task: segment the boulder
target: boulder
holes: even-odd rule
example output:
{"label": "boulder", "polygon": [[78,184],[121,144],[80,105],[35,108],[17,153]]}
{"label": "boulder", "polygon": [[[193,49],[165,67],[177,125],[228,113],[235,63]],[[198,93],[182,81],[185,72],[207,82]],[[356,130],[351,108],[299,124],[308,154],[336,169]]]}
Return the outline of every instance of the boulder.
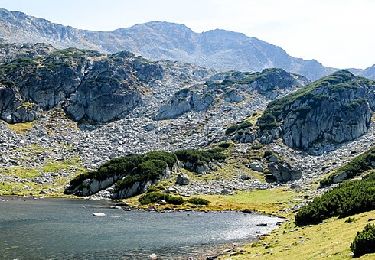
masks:
{"label": "boulder", "polygon": [[301,179],[302,175],[301,171],[293,169],[292,168],[287,162],[270,162],[268,165],[268,169],[270,173],[270,174],[266,175],[267,182],[271,182],[275,181],[280,183],[284,183],[286,182]]}
{"label": "boulder", "polygon": [[250,168],[255,171],[259,172],[263,172],[264,171],[262,163],[259,161],[254,161],[249,164],[249,168]]}
{"label": "boulder", "polygon": [[189,184],[190,180],[187,174],[178,174],[176,181],[176,184],[181,185],[187,185]]}

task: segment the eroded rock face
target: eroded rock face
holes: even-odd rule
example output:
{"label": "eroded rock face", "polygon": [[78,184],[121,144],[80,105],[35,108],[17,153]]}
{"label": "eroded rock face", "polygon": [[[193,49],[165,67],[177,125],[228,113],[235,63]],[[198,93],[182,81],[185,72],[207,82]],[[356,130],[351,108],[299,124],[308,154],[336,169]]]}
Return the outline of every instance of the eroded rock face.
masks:
{"label": "eroded rock face", "polygon": [[158,64],[149,62],[141,58],[136,57],[130,53],[124,52],[112,55],[103,55],[93,51],[83,51],[75,49],[56,51],[41,57],[14,60],[0,66],[0,79],[4,86],[0,90],[0,106],[1,118],[12,123],[31,121],[36,118],[38,109],[47,110],[59,106],[63,107],[69,115],[76,121],[85,120],[92,122],[106,122],[122,118],[136,107],[142,104],[142,90],[151,81],[160,80],[163,76],[163,68]]}
{"label": "eroded rock face", "polygon": [[308,80],[302,76],[290,73],[283,70],[274,68],[275,69],[266,69],[261,72],[256,73],[233,71],[222,73],[218,73],[212,76],[203,84],[195,85],[189,88],[183,89],[175,93],[166,104],[161,107],[155,117],[156,120],[171,119],[176,118],[188,112],[194,111],[196,112],[205,111],[219,102],[236,103],[242,102],[246,100],[246,96],[252,95],[256,92],[268,98],[274,99],[279,95],[281,91],[290,90],[294,88],[303,86],[308,83]]}
{"label": "eroded rock face", "polygon": [[375,82],[357,77],[347,71],[340,71],[318,81],[300,91],[274,102],[269,105],[261,119],[257,121],[262,130],[261,137],[267,143],[280,136],[288,146],[305,150],[326,144],[338,144],[347,141],[353,140],[366,133],[370,125],[371,114],[374,108],[373,102],[373,92],[375,88]]}
{"label": "eroded rock face", "polygon": [[202,111],[207,110],[209,106],[213,104],[214,100],[213,95],[205,94],[200,94],[188,89],[183,89],[175,94],[169,101],[167,104],[161,107],[158,113],[154,118],[158,120],[175,118],[187,112],[192,111]]}
{"label": "eroded rock face", "polygon": [[266,175],[266,178],[267,182],[271,182],[275,181],[279,183],[284,183],[286,182],[301,179],[302,175],[301,171],[296,170],[291,167],[287,162],[283,162],[277,161],[279,162],[271,162],[268,164],[268,168],[270,172],[270,174]]}

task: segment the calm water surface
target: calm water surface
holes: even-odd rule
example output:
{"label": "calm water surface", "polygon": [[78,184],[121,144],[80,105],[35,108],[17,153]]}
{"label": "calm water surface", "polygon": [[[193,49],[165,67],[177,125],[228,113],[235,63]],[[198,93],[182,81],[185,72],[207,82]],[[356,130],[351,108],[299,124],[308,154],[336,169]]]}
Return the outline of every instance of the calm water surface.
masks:
{"label": "calm water surface", "polygon": [[[254,214],[245,214],[233,212],[221,213],[180,212],[162,213],[135,211],[124,211],[120,209],[110,209],[108,202],[72,200],[54,200],[50,199],[34,200],[11,199],[0,201],[0,259],[7,259],[144,259],[153,252],[165,259],[186,258],[190,255],[195,255],[217,245],[254,238],[258,235],[266,233],[272,230],[281,219]],[[94,212],[104,212],[106,217],[93,217]],[[266,227],[255,226],[260,223],[268,223]]]}

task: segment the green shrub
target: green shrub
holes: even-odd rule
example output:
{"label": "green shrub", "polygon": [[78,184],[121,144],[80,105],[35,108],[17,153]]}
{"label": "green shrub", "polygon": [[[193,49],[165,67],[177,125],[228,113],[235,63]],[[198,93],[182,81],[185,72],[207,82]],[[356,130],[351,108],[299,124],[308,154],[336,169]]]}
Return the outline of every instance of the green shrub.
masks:
{"label": "green shrub", "polygon": [[192,204],[199,205],[207,205],[211,202],[205,199],[196,197],[193,197],[189,199],[188,202]]}
{"label": "green shrub", "polygon": [[136,182],[141,182],[154,181],[162,176],[167,166],[172,167],[177,161],[176,156],[172,153],[161,151],[154,151],[141,155],[131,154],[123,157],[112,159],[102,165],[95,171],[88,172],[77,176],[70,181],[70,185],[74,187],[82,185],[83,181],[87,179],[105,180],[105,179],[116,176],[121,179],[116,184],[115,189],[119,190],[125,188],[129,188]]}
{"label": "green shrub", "polygon": [[346,178],[344,179],[350,179],[360,175],[365,172],[374,168],[373,164],[375,163],[375,147],[374,147],[362,154],[357,156],[352,160],[346,164],[339,168],[327,177],[319,182],[322,187],[330,185],[334,183],[334,178],[337,176],[345,173],[346,174]]}
{"label": "green shrub", "polygon": [[151,192],[143,195],[139,198],[139,202],[143,205],[148,205],[146,204],[154,203],[158,202],[162,200],[166,200],[166,197],[169,195],[165,193],[155,192]]}
{"label": "green shrub", "polygon": [[357,233],[357,234],[354,240],[351,245],[351,249],[354,254],[354,257],[359,257],[365,254],[371,253],[375,253],[375,225],[369,224],[367,224],[364,229],[363,231]]}
{"label": "green shrub", "polygon": [[227,148],[231,147],[232,144],[229,142],[223,142],[218,145],[218,147],[225,149],[229,149]]}
{"label": "green shrub", "polygon": [[375,181],[370,178],[374,177],[370,175],[369,179],[349,181],[343,183],[339,186],[328,191],[321,196],[316,198],[311,202],[301,208],[295,216],[295,223],[300,226],[319,223],[326,219],[334,216],[343,217],[354,215],[354,214],[369,211],[375,209]]}
{"label": "green shrub", "polygon": [[252,127],[253,125],[252,123],[246,120],[240,123],[235,124],[227,128],[225,134],[228,135],[229,135],[240,130]]}
{"label": "green shrub", "polygon": [[168,203],[176,205],[180,205],[184,203],[184,201],[182,197],[178,196],[173,196],[165,193],[157,192],[151,192],[143,195],[139,198],[139,202],[143,205],[148,205],[146,204],[161,202],[159,201],[164,200]]}
{"label": "green shrub", "polygon": [[199,150],[191,149],[176,151],[175,153],[178,159],[183,162],[190,162],[194,164],[202,162],[218,161],[222,161],[225,160],[226,156],[227,155],[223,154],[224,149],[220,147],[216,148],[215,148],[207,150]]}

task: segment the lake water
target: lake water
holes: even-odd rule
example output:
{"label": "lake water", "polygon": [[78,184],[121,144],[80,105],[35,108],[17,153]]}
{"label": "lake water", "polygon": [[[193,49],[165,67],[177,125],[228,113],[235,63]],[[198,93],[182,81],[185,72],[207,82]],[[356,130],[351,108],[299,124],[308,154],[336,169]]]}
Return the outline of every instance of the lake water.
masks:
{"label": "lake water", "polygon": [[[245,214],[236,212],[214,213],[186,212],[161,213],[137,211],[127,211],[109,208],[109,202],[94,201],[50,199],[36,200],[11,199],[0,201],[0,259],[131,259],[147,259],[148,255],[154,253],[165,259],[187,258],[198,254],[216,246],[233,242],[253,239],[258,235],[270,232],[281,219],[255,214]],[[94,212],[105,212],[105,217],[93,217]],[[260,223],[267,223],[267,226],[255,226]]]}

